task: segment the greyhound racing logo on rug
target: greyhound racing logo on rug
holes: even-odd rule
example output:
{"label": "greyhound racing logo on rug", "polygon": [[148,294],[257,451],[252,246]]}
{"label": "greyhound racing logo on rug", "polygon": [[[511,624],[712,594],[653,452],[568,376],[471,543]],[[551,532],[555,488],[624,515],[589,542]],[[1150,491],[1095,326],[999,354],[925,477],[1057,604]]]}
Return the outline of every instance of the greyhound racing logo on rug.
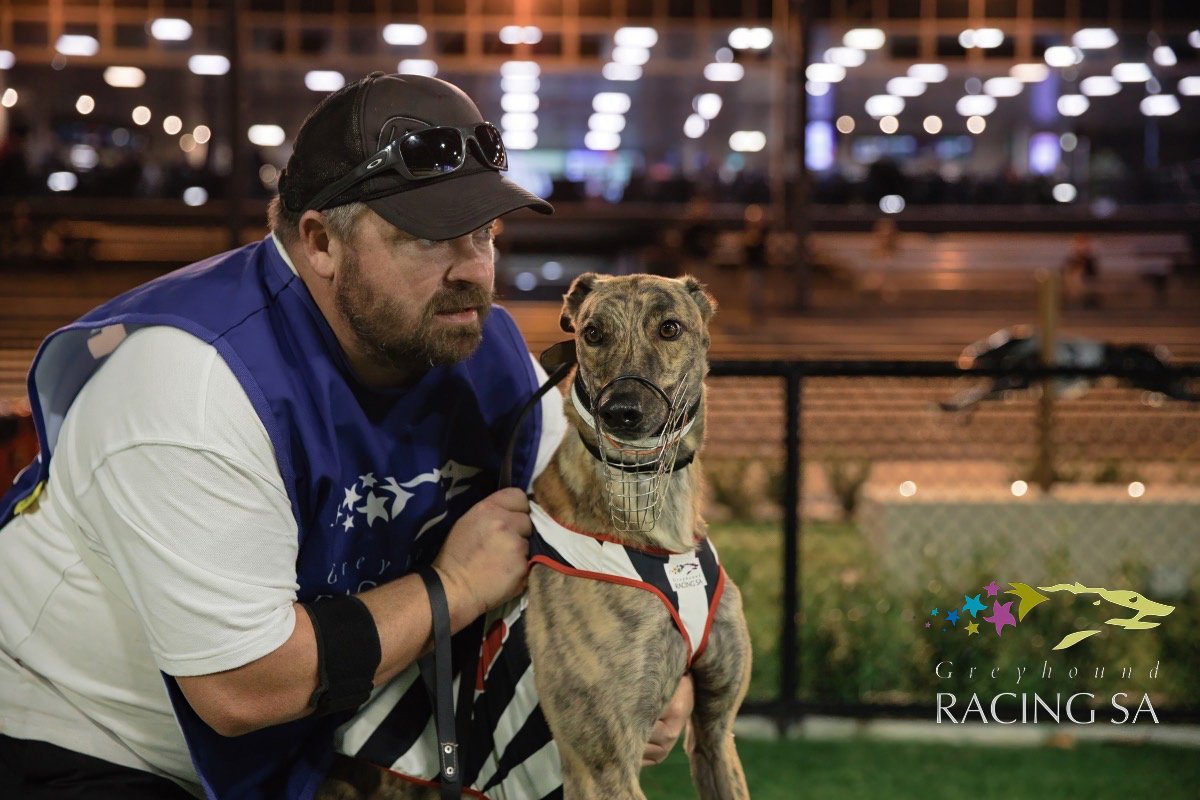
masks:
{"label": "greyhound racing logo on rug", "polygon": [[[1003,602],[1001,587],[994,579],[974,595],[963,594],[963,604],[944,610],[940,607],[933,607],[924,623],[925,629],[951,633],[962,630],[967,636],[981,635],[979,629],[993,630],[999,638],[1007,627],[1017,628],[1033,609],[1050,599],[1049,595],[1066,592],[1075,595],[1095,595],[1092,605],[1099,606],[1106,603],[1134,612],[1132,616],[1113,617],[1101,623],[1130,630],[1142,630],[1158,627],[1160,622],[1146,619],[1150,617],[1167,617],[1176,607],[1156,602],[1133,590],[1086,586],[1078,581],[1035,587],[1019,582],[1010,582],[1004,594],[1014,598]],[[1065,635],[1052,649],[1064,650],[1088,638],[1102,633],[1104,628],[1088,627]]]}

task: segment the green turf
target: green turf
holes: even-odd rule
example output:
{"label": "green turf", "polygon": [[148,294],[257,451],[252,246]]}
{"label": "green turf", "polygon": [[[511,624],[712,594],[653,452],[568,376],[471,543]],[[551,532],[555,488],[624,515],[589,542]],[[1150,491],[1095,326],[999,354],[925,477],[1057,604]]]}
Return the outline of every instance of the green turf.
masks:
{"label": "green turf", "polygon": [[[841,742],[813,741],[760,742],[743,739],[737,744],[754,800],[974,800],[1175,800],[1194,800],[1200,796],[1200,756],[1193,750],[1155,746],[1080,744],[1072,749],[959,746],[862,741]],[[642,772],[642,785],[649,800],[672,800],[695,797],[683,751],[679,746],[666,763]]]}

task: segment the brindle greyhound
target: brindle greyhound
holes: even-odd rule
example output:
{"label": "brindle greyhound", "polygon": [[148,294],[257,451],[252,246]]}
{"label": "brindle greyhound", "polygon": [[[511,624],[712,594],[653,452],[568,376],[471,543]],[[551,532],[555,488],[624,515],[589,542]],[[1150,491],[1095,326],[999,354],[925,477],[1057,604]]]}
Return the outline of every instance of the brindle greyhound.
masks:
{"label": "brindle greyhound", "polygon": [[[640,761],[653,727],[687,671],[693,676],[694,700],[688,751],[694,783],[703,800],[732,800],[749,796],[731,728],[750,679],[750,642],[738,590],[710,556],[706,581],[694,578],[661,591],[633,587],[630,580],[588,580],[586,570],[540,566],[550,562],[535,556],[528,582],[527,639],[539,701],[561,757],[565,797],[569,800],[620,800],[644,798],[639,785]],[[616,547],[636,559],[649,552],[686,570],[702,551],[713,553],[700,512],[701,478],[696,455],[704,439],[704,379],[707,373],[708,325],[717,304],[694,278],[669,279],[647,275],[604,277],[589,273],[577,277],[564,299],[560,326],[573,335],[578,360],[576,390],[591,394],[583,403],[569,395],[564,403],[570,429],[534,486],[534,521],[549,519],[569,538],[577,534],[584,550]],[[605,481],[619,475],[630,451],[619,443],[667,437],[676,432],[649,525],[623,524],[634,500],[605,491]],[[437,797],[435,790],[419,786],[356,760],[341,758],[318,797],[329,799]],[[694,591],[704,585],[699,626],[680,621],[688,612],[669,608],[671,589]],[[654,481],[650,475],[636,473],[623,483],[637,487]],[[685,415],[687,427],[671,426]]]}

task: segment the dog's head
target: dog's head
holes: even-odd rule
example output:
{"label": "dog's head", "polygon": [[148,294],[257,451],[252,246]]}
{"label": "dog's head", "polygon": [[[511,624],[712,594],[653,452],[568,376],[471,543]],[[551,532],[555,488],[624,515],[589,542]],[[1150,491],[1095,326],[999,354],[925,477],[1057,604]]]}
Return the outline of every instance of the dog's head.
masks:
{"label": "dog's head", "polygon": [[[560,323],[564,331],[574,334],[580,373],[596,404],[595,412],[607,430],[623,439],[642,439],[663,428],[670,410],[653,386],[660,387],[668,399],[680,398],[689,405],[698,400],[707,370],[708,324],[717,306],[714,299],[697,280],[689,276],[677,279],[646,275],[608,277],[585,272],[574,281],[564,299]],[[615,378],[633,377],[613,384]]]}

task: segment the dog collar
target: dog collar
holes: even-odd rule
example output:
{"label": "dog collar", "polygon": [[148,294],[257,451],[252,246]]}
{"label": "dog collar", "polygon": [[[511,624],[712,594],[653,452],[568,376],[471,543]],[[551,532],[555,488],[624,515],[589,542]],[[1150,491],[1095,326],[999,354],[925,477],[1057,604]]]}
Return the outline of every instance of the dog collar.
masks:
{"label": "dog collar", "polygon": [[[594,430],[596,429],[595,420],[589,409],[591,405],[591,399],[584,385],[578,370],[572,385],[571,397],[573,405],[586,425]],[[589,443],[579,430],[579,437],[585,448],[595,459],[604,462],[608,466],[630,473],[639,473],[645,470],[648,465],[615,463],[605,459],[597,446]],[[681,439],[688,434],[693,426],[700,401],[698,397],[688,412],[688,421],[680,431],[678,435]],[[692,451],[681,458],[677,458],[671,470],[673,472],[686,468],[694,460],[696,453]]]}

